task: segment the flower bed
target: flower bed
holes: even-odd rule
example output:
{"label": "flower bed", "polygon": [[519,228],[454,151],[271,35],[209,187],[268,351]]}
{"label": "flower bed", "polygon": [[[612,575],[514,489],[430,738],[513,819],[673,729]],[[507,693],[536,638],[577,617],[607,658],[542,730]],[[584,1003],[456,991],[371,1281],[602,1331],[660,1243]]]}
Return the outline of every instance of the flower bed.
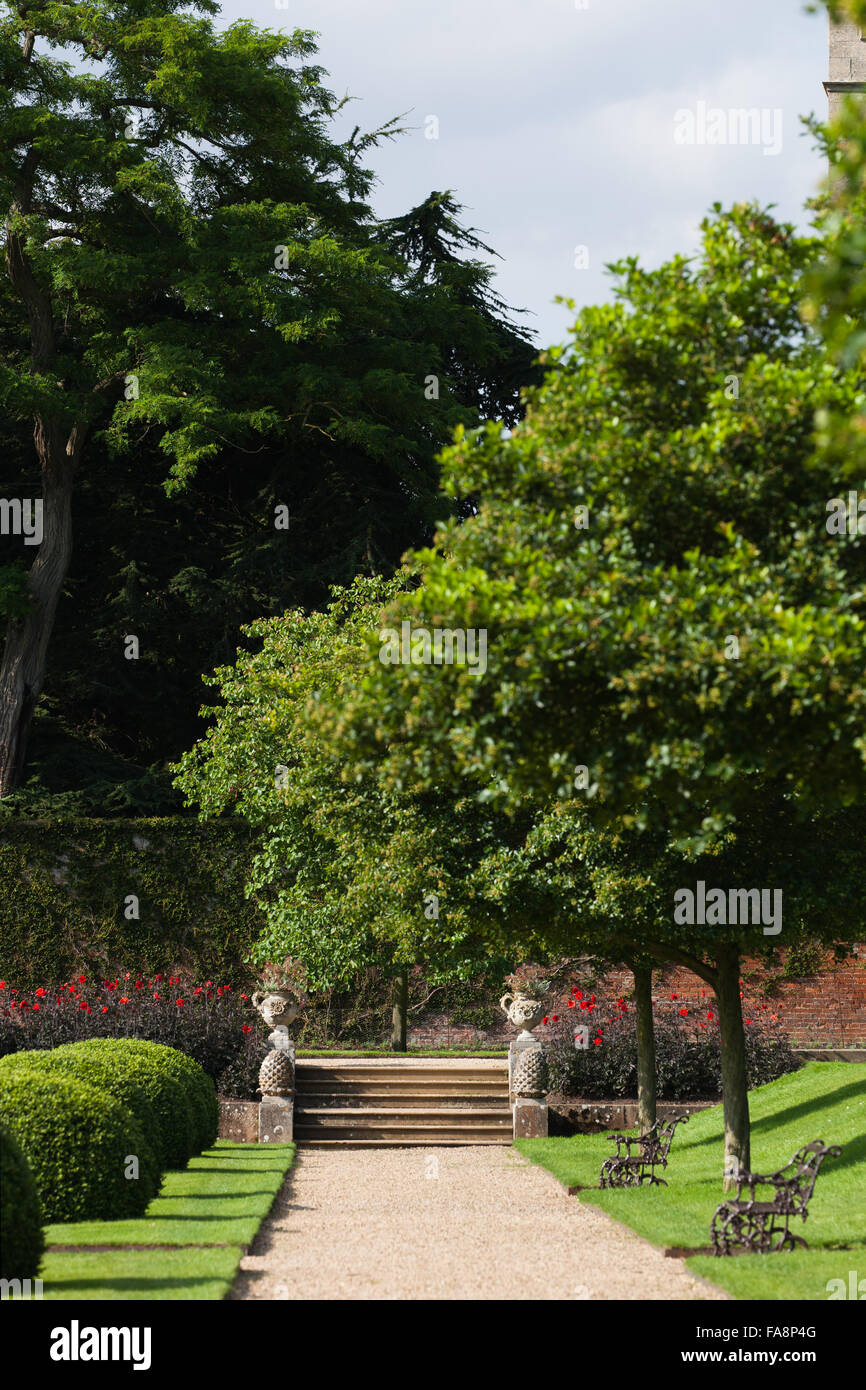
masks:
{"label": "flower bed", "polygon": [[[592,1101],[637,1096],[637,1052],[635,1011],[624,998],[599,997],[575,987],[543,1021],[547,1028],[546,1046],[550,1062],[551,1091]],[[654,1000],[657,1096],[661,1100],[679,1101],[717,1098],[721,1092],[720,1042],[717,1006],[709,991],[702,990],[703,1009],[696,1011],[683,1005],[674,993],[666,1000]],[[775,1015],[766,1004],[755,1004],[744,1012],[749,1087],[759,1086],[795,1070],[801,1065]],[[583,1023],[589,1027],[589,1046],[586,1051],[574,1048],[575,1028]]]}
{"label": "flower bed", "polygon": [[164,1044],[194,1059],[211,1078],[220,1093],[240,1098],[254,1098],[259,1065],[266,1048],[266,1029],[245,993],[210,979],[198,982],[178,974],[138,975],[131,971],[101,981],[81,974],[57,987],[41,986],[27,992],[0,980],[0,1056],[25,1050],[53,1049],[63,1044],[97,1038],[131,1038]]}

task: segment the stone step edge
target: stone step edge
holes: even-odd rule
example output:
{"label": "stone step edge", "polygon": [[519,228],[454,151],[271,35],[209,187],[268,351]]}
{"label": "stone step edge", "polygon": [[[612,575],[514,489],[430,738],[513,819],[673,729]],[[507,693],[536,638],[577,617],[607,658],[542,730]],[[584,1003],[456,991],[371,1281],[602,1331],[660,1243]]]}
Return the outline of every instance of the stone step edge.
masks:
{"label": "stone step edge", "polygon": [[350,1148],[358,1149],[387,1147],[392,1148],[414,1148],[431,1150],[440,1147],[452,1147],[511,1146],[512,1138],[488,1137],[483,1138],[467,1136],[457,1139],[438,1137],[433,1140],[421,1140],[409,1141],[397,1139],[356,1139],[342,1138],[306,1139],[296,1136],[296,1141],[300,1149],[321,1148]]}

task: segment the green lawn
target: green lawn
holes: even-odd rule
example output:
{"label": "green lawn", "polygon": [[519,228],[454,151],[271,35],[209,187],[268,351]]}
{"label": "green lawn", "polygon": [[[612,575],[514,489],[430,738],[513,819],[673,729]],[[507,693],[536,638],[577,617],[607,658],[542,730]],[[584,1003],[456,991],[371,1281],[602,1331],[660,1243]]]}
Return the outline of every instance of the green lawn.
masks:
{"label": "green lawn", "polygon": [[[866,1272],[866,1066],[843,1062],[811,1062],[799,1071],[751,1092],[752,1169],[766,1173],[781,1168],[798,1148],[816,1138],[845,1146],[841,1158],[824,1160],[806,1222],[797,1221],[792,1230],[808,1239],[810,1250],[723,1258],[697,1254],[686,1261],[689,1267],[740,1299],[826,1300],[829,1279],[848,1279],[850,1269]],[[722,1198],[722,1114],[720,1106],[697,1113],[676,1132],[665,1176],[669,1187],[581,1192],[575,1199],[591,1202],[658,1246],[707,1247],[711,1217]],[[602,1135],[517,1141],[516,1146],[530,1161],[543,1165],[566,1185],[597,1185],[601,1164],[615,1149]]]}
{"label": "green lawn", "polygon": [[[141,1219],[55,1224],[45,1227],[46,1245],[66,1247],[47,1250],[41,1269],[45,1299],[220,1299],[232,1284],[243,1249],[249,1245],[270,1208],[295,1155],[294,1144],[244,1144],[221,1140],[189,1163],[186,1169],[168,1172],[160,1192]],[[171,1247],[145,1250],[124,1248],[131,1246]],[[113,1249],[83,1249],[96,1246]]]}

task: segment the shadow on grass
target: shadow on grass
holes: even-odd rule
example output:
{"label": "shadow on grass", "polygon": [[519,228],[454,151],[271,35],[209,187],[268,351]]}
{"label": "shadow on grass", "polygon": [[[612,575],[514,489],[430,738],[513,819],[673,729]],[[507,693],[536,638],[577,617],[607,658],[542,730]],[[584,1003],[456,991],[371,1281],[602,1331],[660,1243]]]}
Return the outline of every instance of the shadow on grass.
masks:
{"label": "shadow on grass", "polygon": [[161,1290],[166,1291],[171,1289],[190,1288],[221,1283],[229,1284],[231,1280],[219,1275],[203,1275],[183,1277],[119,1277],[111,1276],[108,1281],[104,1278],[80,1278],[70,1274],[68,1280],[54,1278],[51,1285],[56,1289],[68,1281],[70,1289],[96,1289],[105,1290],[108,1286],[113,1291],[119,1289],[132,1291]]}

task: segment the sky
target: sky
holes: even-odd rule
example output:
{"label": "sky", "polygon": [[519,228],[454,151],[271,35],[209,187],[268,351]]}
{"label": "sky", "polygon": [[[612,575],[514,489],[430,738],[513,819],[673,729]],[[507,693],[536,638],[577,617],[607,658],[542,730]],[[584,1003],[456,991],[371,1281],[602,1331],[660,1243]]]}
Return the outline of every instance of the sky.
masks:
{"label": "sky", "polygon": [[[697,246],[699,223],[711,205],[751,199],[775,205],[780,216],[806,226],[803,205],[821,179],[822,163],[799,119],[810,112],[826,118],[827,15],[807,15],[803,0],[443,0],[284,0],[225,0],[220,24],[246,17],[263,28],[316,30],[329,89],[354,96],[345,121],[368,130],[405,111],[410,132],[372,152],[367,161],[380,178],[372,199],[376,214],[393,217],[422,201],[432,189],[451,189],[466,208],[465,217],[498,253],[496,289],[514,306],[526,308],[539,345],[564,341],[573,315],[556,297],[572,298],[579,307],[611,296],[605,263],[632,254],[649,266]],[[726,114],[742,107],[762,111],[763,128],[745,136]]]}

